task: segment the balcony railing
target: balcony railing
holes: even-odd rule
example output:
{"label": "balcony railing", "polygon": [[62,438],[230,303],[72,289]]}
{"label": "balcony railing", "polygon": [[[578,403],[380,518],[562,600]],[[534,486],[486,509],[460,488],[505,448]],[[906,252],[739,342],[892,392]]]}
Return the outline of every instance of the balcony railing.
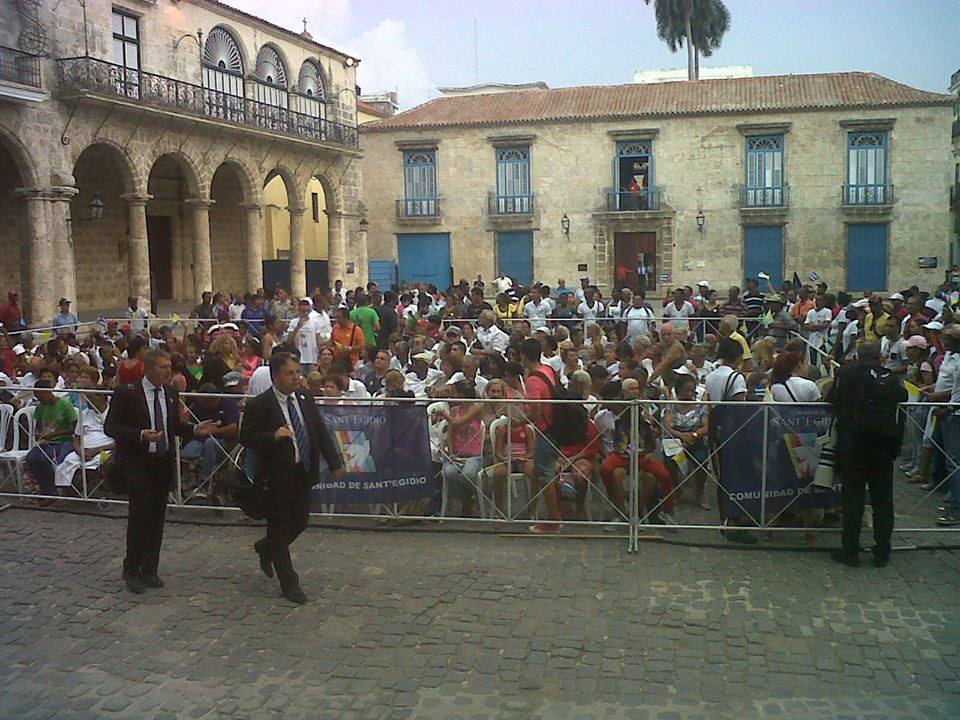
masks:
{"label": "balcony railing", "polygon": [[396,199],[396,215],[398,219],[413,218],[436,218],[440,216],[440,198],[434,198],[430,199]]}
{"label": "balcony railing", "polygon": [[612,212],[647,211],[660,209],[662,192],[660,188],[655,187],[644,190],[638,191],[607,191],[607,211]]}
{"label": "balcony railing", "polygon": [[502,195],[494,193],[490,193],[488,197],[488,211],[491,216],[531,215],[534,211],[534,197],[533,193],[520,195]]}
{"label": "balcony railing", "polygon": [[38,56],[26,53],[16,49],[0,46],[0,80],[40,88],[41,86],[40,64]]}
{"label": "balcony railing", "polygon": [[846,206],[881,206],[894,204],[894,186],[890,184],[848,184],[842,185],[842,204]]}
{"label": "balcony railing", "polygon": [[789,206],[789,185],[785,183],[777,186],[752,187],[744,185],[740,185],[740,207],[744,209],[784,208]]}
{"label": "balcony railing", "polygon": [[131,69],[89,57],[57,59],[58,82],[62,91],[75,91],[110,97],[119,97],[145,104],[272,131],[316,141],[330,142],[352,147],[358,147],[358,137],[356,128],[281,107],[230,94],[171,78]]}

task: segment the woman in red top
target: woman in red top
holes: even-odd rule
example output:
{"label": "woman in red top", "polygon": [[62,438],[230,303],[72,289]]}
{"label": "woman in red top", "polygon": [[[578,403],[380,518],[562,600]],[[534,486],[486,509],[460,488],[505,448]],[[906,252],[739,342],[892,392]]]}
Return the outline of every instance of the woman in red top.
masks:
{"label": "woman in red top", "polygon": [[127,357],[120,360],[117,366],[117,383],[122,384],[130,384],[140,382],[144,375],[143,358],[149,350],[149,345],[147,339],[139,335],[131,338],[127,347]]}
{"label": "woman in red top", "polygon": [[[510,413],[510,421],[505,420],[496,427],[494,439],[494,456],[495,464],[493,468],[495,509],[491,516],[498,510],[504,513],[506,481],[509,473],[523,473],[530,482],[534,480],[533,454],[534,430],[526,421],[518,405],[513,405],[514,412]],[[509,429],[509,441],[507,438]]]}
{"label": "woman in red top", "polygon": [[561,512],[566,516],[567,507],[571,501],[575,501],[576,507],[575,517],[580,520],[585,519],[585,503],[587,484],[592,481],[600,448],[600,435],[592,419],[588,419],[586,436],[583,442],[574,445],[561,447],[556,465],[560,478],[558,484]]}

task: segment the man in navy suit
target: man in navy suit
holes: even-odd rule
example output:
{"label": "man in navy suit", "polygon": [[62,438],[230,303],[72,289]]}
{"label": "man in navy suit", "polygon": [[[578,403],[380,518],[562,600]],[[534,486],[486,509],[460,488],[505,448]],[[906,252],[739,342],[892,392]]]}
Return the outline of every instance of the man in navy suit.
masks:
{"label": "man in navy suit", "polygon": [[342,462],[312,397],[301,388],[300,363],[292,353],[274,352],[270,360],[272,387],[247,403],[238,438],[245,447],[256,450],[255,482],[263,491],[263,512],[267,520],[267,534],[253,546],[259,557],[261,570],[270,578],[276,572],[283,596],[299,605],[307,601],[289,555],[289,546],[307,526],[312,486],[324,467],[328,467],[332,478],[339,478],[342,473]]}
{"label": "man in navy suit", "polygon": [[172,375],[170,355],[162,350],[152,350],[143,358],[144,376],[141,381],[119,387],[113,396],[104,425],[105,433],[116,440],[115,470],[125,482],[129,495],[126,553],[123,568],[123,575],[127,589],[137,594],[143,593],[146,589],[163,587],[163,582],[157,575],[168,494],[173,481],[175,454],[172,449],[174,438],[201,439],[210,435],[218,423],[208,421],[193,425],[180,419],[178,392],[169,385]]}

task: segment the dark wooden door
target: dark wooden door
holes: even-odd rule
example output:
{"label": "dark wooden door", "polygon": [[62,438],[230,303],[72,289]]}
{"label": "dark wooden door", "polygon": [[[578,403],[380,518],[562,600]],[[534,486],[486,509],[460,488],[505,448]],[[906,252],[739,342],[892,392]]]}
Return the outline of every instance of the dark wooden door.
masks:
{"label": "dark wooden door", "polygon": [[172,280],[172,255],[171,218],[167,216],[147,215],[147,227],[149,247],[149,265],[153,300],[171,300],[173,295]]}
{"label": "dark wooden door", "polygon": [[614,288],[630,287],[634,291],[641,289],[649,291],[657,288],[657,261],[656,232],[633,232],[631,233],[616,233],[614,239]]}

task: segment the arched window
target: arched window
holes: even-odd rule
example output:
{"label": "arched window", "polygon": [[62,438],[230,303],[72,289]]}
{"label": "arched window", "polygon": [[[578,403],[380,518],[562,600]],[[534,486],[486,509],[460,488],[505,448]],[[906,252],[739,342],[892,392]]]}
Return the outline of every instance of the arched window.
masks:
{"label": "arched window", "polygon": [[317,64],[309,60],[300,67],[297,89],[296,102],[298,134],[317,139],[324,139],[325,119],[326,112],[324,87],[321,71]]}
{"label": "arched window", "polygon": [[258,52],[255,71],[255,112],[257,124],[277,130],[286,130],[288,102],[288,86],[286,69],[277,51],[269,45],[265,45]]}
{"label": "arched window", "polygon": [[245,117],[244,98],[243,59],[238,45],[230,33],[222,27],[215,27],[210,31],[204,44],[203,55],[203,79],[205,111],[208,116],[226,119],[236,122],[243,122]]}

